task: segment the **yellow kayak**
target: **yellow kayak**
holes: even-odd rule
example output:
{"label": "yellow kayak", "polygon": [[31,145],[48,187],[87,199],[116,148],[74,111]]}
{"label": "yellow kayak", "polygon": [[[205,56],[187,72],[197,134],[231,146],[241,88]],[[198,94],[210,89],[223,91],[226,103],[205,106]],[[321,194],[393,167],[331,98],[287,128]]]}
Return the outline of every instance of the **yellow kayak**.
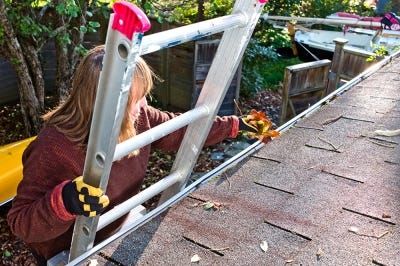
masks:
{"label": "yellow kayak", "polygon": [[23,168],[21,159],[24,151],[31,141],[35,139],[35,137],[31,137],[26,139],[5,145],[0,147],[0,206],[5,203],[12,199],[16,194],[17,187],[22,178],[22,168]]}

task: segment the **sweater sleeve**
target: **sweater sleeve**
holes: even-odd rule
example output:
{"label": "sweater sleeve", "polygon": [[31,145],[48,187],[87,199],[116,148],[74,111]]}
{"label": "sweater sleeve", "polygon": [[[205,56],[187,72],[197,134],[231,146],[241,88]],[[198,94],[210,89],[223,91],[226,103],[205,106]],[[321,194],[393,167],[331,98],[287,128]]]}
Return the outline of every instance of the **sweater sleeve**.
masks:
{"label": "sweater sleeve", "polygon": [[[205,142],[205,146],[213,145],[222,141],[227,138],[233,138],[237,136],[238,130],[238,126],[239,122],[237,116],[226,116],[222,117],[218,116],[214,119],[214,122],[207,138]],[[160,139],[152,143],[152,147],[160,149],[166,151],[175,151],[178,149],[186,131],[186,127],[184,127],[172,133],[171,133]],[[146,108],[145,114],[149,129],[152,128],[173,118],[180,114],[173,113],[161,111],[150,106]]]}
{"label": "sweater sleeve", "polygon": [[37,139],[28,146],[23,155],[23,178],[18,187],[16,196],[13,201],[12,207],[8,214],[8,222],[13,233],[27,243],[42,242],[53,239],[66,232],[74,224],[74,217],[60,216],[63,211],[61,208],[57,208],[58,204],[56,191],[61,187],[63,182],[67,180],[71,180],[79,175],[81,166],[77,164],[77,154],[71,154],[72,147],[63,142],[63,138],[57,135],[44,133],[39,135]]}

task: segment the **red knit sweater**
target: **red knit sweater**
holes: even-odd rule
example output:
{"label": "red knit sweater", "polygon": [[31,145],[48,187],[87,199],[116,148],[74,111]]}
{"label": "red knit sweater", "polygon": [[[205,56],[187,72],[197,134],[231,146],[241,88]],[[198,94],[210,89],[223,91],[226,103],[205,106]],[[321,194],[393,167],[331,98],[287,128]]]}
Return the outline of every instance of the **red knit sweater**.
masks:
{"label": "red knit sweater", "polygon": [[[69,249],[75,217],[67,212],[63,206],[61,195],[62,183],[67,180],[71,180],[78,176],[82,175],[85,157],[85,151],[75,145],[53,127],[43,127],[36,140],[31,143],[24,153],[23,158],[23,179],[18,187],[17,196],[13,199],[12,207],[8,214],[8,222],[14,234],[22,239],[35,253],[48,259],[63,250]],[[166,151],[177,150],[183,137],[185,129],[181,129],[162,138],[140,149],[139,155],[129,158],[125,158],[113,163],[106,192],[110,200],[109,209],[131,197],[138,192],[144,178],[151,148],[156,148]],[[206,141],[206,145],[215,144],[229,137],[236,137],[238,126],[238,119],[232,115],[227,117],[217,117]],[[142,111],[138,120],[137,127],[138,134],[173,118],[174,114],[160,111],[147,105]],[[96,238],[102,239],[114,232],[121,224],[124,219],[122,218],[97,233]]]}

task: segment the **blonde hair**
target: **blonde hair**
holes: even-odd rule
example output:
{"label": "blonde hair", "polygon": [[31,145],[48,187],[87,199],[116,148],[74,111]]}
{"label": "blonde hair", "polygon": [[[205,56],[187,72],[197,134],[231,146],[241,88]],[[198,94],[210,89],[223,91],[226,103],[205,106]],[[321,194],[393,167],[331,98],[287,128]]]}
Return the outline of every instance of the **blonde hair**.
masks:
{"label": "blonde hair", "polygon": [[[67,137],[71,141],[84,148],[87,146],[95,101],[98,82],[102,65],[104,54],[104,44],[91,49],[85,57],[81,61],[76,70],[72,83],[71,91],[66,101],[61,103],[54,109],[42,116],[45,124],[53,126]],[[134,123],[129,111],[131,106],[135,105],[137,101],[144,97],[149,93],[153,86],[153,78],[155,74],[143,59],[139,57],[136,64],[132,85],[137,85],[135,94],[140,97],[134,99],[133,93],[130,93],[122,122],[118,143],[136,136],[136,131]]]}

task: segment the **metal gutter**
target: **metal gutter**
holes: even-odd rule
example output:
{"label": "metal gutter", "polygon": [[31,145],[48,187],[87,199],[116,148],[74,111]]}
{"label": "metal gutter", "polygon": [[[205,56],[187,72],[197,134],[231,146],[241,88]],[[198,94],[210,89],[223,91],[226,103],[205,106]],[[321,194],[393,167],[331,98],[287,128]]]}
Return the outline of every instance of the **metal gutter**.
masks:
{"label": "metal gutter", "polygon": [[[165,211],[171,206],[183,199],[189,194],[208,182],[210,180],[228,169],[233,167],[240,162],[249,156],[262,148],[265,144],[259,141],[258,141],[253,144],[225,162],[209,172],[205,174],[188,186],[150,212],[140,218],[130,225],[122,229],[118,232],[68,263],[67,265],[75,265],[82,262],[87,258],[97,253],[116,240],[129,234]],[[310,115],[326,104],[335,99],[335,98],[364,80],[384,66],[400,55],[400,50],[394,54],[389,56],[388,56],[355,77],[351,80],[316,103],[281,126],[276,129],[282,133],[288,130],[298,122]]]}

